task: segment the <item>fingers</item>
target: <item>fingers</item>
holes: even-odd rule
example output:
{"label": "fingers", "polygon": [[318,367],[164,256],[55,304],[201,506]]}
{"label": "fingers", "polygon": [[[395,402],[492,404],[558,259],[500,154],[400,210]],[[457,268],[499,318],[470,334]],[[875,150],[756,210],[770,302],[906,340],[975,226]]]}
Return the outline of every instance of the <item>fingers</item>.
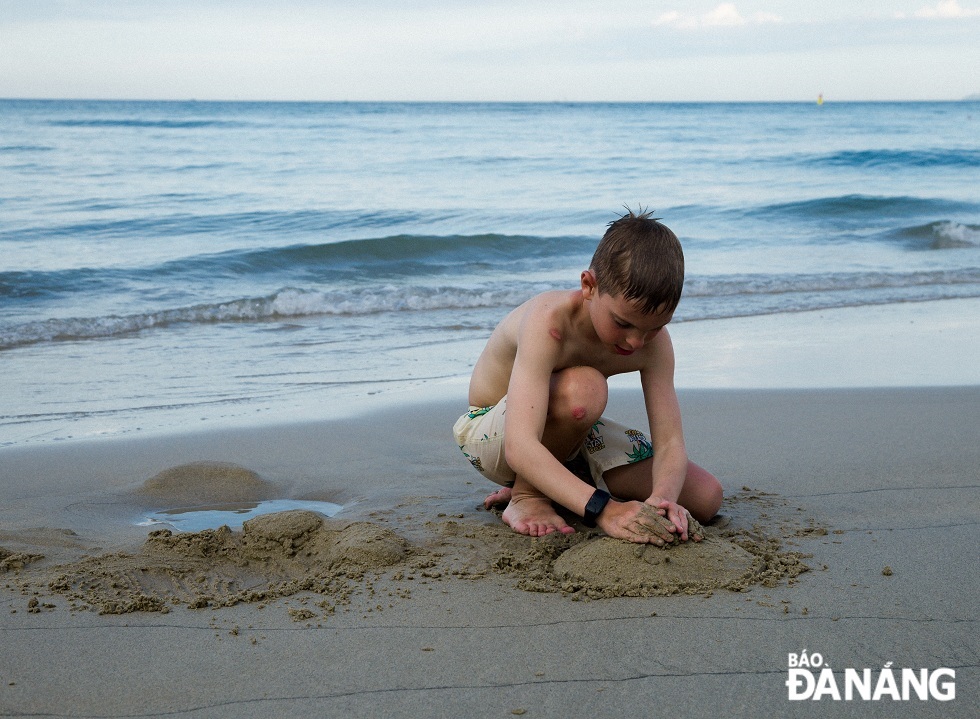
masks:
{"label": "fingers", "polygon": [[654,509],[647,505],[642,505],[639,510],[632,523],[639,534],[655,536],[659,541],[657,543],[661,545],[666,541],[672,541],[674,537],[674,527],[672,523],[668,518],[661,515]]}
{"label": "fingers", "polygon": [[693,532],[690,531],[691,527],[697,527],[700,531],[700,526],[693,518],[687,509],[677,503],[666,500],[662,500],[655,505],[659,509],[666,511],[667,516],[681,538],[684,542],[691,538],[695,541],[700,541],[704,538],[703,531]]}
{"label": "fingers", "polygon": [[681,508],[680,518],[683,520],[683,528],[681,532],[681,536],[684,541],[689,539],[698,542],[704,540],[704,532],[703,528],[686,509]]}
{"label": "fingers", "polygon": [[668,501],[664,501],[655,506],[646,504],[635,519],[635,524],[643,534],[653,534],[657,539],[657,544],[662,546],[663,542],[690,541],[701,542],[704,538],[704,532],[702,527],[693,517],[687,509],[677,504]]}
{"label": "fingers", "polygon": [[694,541],[699,542],[703,540],[705,536],[703,526],[689,514],[689,533]]}
{"label": "fingers", "polygon": [[649,544],[660,547],[664,547],[665,541],[648,533],[640,533],[630,532],[627,530],[626,535],[619,538],[625,539],[631,542],[639,544]]}
{"label": "fingers", "polygon": [[642,544],[652,544],[662,547],[666,544],[690,540],[701,541],[703,535],[700,530],[700,526],[682,506],[665,501],[664,505],[672,505],[669,510],[659,506],[634,501],[610,503],[600,519],[603,530],[611,536]]}
{"label": "fingers", "polygon": [[668,514],[682,540],[685,541],[688,539],[688,531],[687,511],[675,504],[675,509]]}

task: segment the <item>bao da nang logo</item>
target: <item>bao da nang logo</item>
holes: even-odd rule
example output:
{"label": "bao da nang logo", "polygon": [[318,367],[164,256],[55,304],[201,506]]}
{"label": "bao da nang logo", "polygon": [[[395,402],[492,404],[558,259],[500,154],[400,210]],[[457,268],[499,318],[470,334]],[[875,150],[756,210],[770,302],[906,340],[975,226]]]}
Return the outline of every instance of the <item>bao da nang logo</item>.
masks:
{"label": "bao da nang logo", "polygon": [[788,677],[785,683],[788,689],[788,700],[875,701],[888,700],[899,701],[922,700],[950,701],[955,699],[955,670],[947,668],[930,669],[922,668],[895,668],[890,661],[879,669],[863,668],[847,668],[835,672],[820,653],[808,653],[805,649],[799,654],[789,653],[788,658]]}

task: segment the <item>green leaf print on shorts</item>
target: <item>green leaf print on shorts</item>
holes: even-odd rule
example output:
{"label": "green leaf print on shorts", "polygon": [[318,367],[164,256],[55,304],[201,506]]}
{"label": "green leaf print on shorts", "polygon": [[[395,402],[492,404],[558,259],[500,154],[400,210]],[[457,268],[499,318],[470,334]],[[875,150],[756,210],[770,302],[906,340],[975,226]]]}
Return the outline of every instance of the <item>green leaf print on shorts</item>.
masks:
{"label": "green leaf print on shorts", "polygon": [[653,457],[653,448],[651,443],[641,431],[629,429],[625,432],[631,443],[633,443],[633,450],[627,454],[629,465]]}

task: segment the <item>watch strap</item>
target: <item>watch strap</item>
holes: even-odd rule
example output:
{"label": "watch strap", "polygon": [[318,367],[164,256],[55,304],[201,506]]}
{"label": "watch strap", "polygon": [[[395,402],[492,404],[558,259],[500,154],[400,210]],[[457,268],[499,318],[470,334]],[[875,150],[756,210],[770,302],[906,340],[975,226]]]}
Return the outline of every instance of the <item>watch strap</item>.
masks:
{"label": "watch strap", "polygon": [[597,488],[585,506],[583,517],[583,523],[588,527],[595,527],[597,519],[612,497],[608,492]]}

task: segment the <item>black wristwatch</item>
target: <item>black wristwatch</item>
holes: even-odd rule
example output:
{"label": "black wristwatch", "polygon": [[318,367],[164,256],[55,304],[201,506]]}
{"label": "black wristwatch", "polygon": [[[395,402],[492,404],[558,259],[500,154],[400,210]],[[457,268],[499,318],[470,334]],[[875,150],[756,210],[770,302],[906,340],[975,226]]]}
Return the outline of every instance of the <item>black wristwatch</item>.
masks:
{"label": "black wristwatch", "polygon": [[595,527],[597,519],[612,497],[608,492],[597,488],[584,508],[583,523],[588,527]]}

